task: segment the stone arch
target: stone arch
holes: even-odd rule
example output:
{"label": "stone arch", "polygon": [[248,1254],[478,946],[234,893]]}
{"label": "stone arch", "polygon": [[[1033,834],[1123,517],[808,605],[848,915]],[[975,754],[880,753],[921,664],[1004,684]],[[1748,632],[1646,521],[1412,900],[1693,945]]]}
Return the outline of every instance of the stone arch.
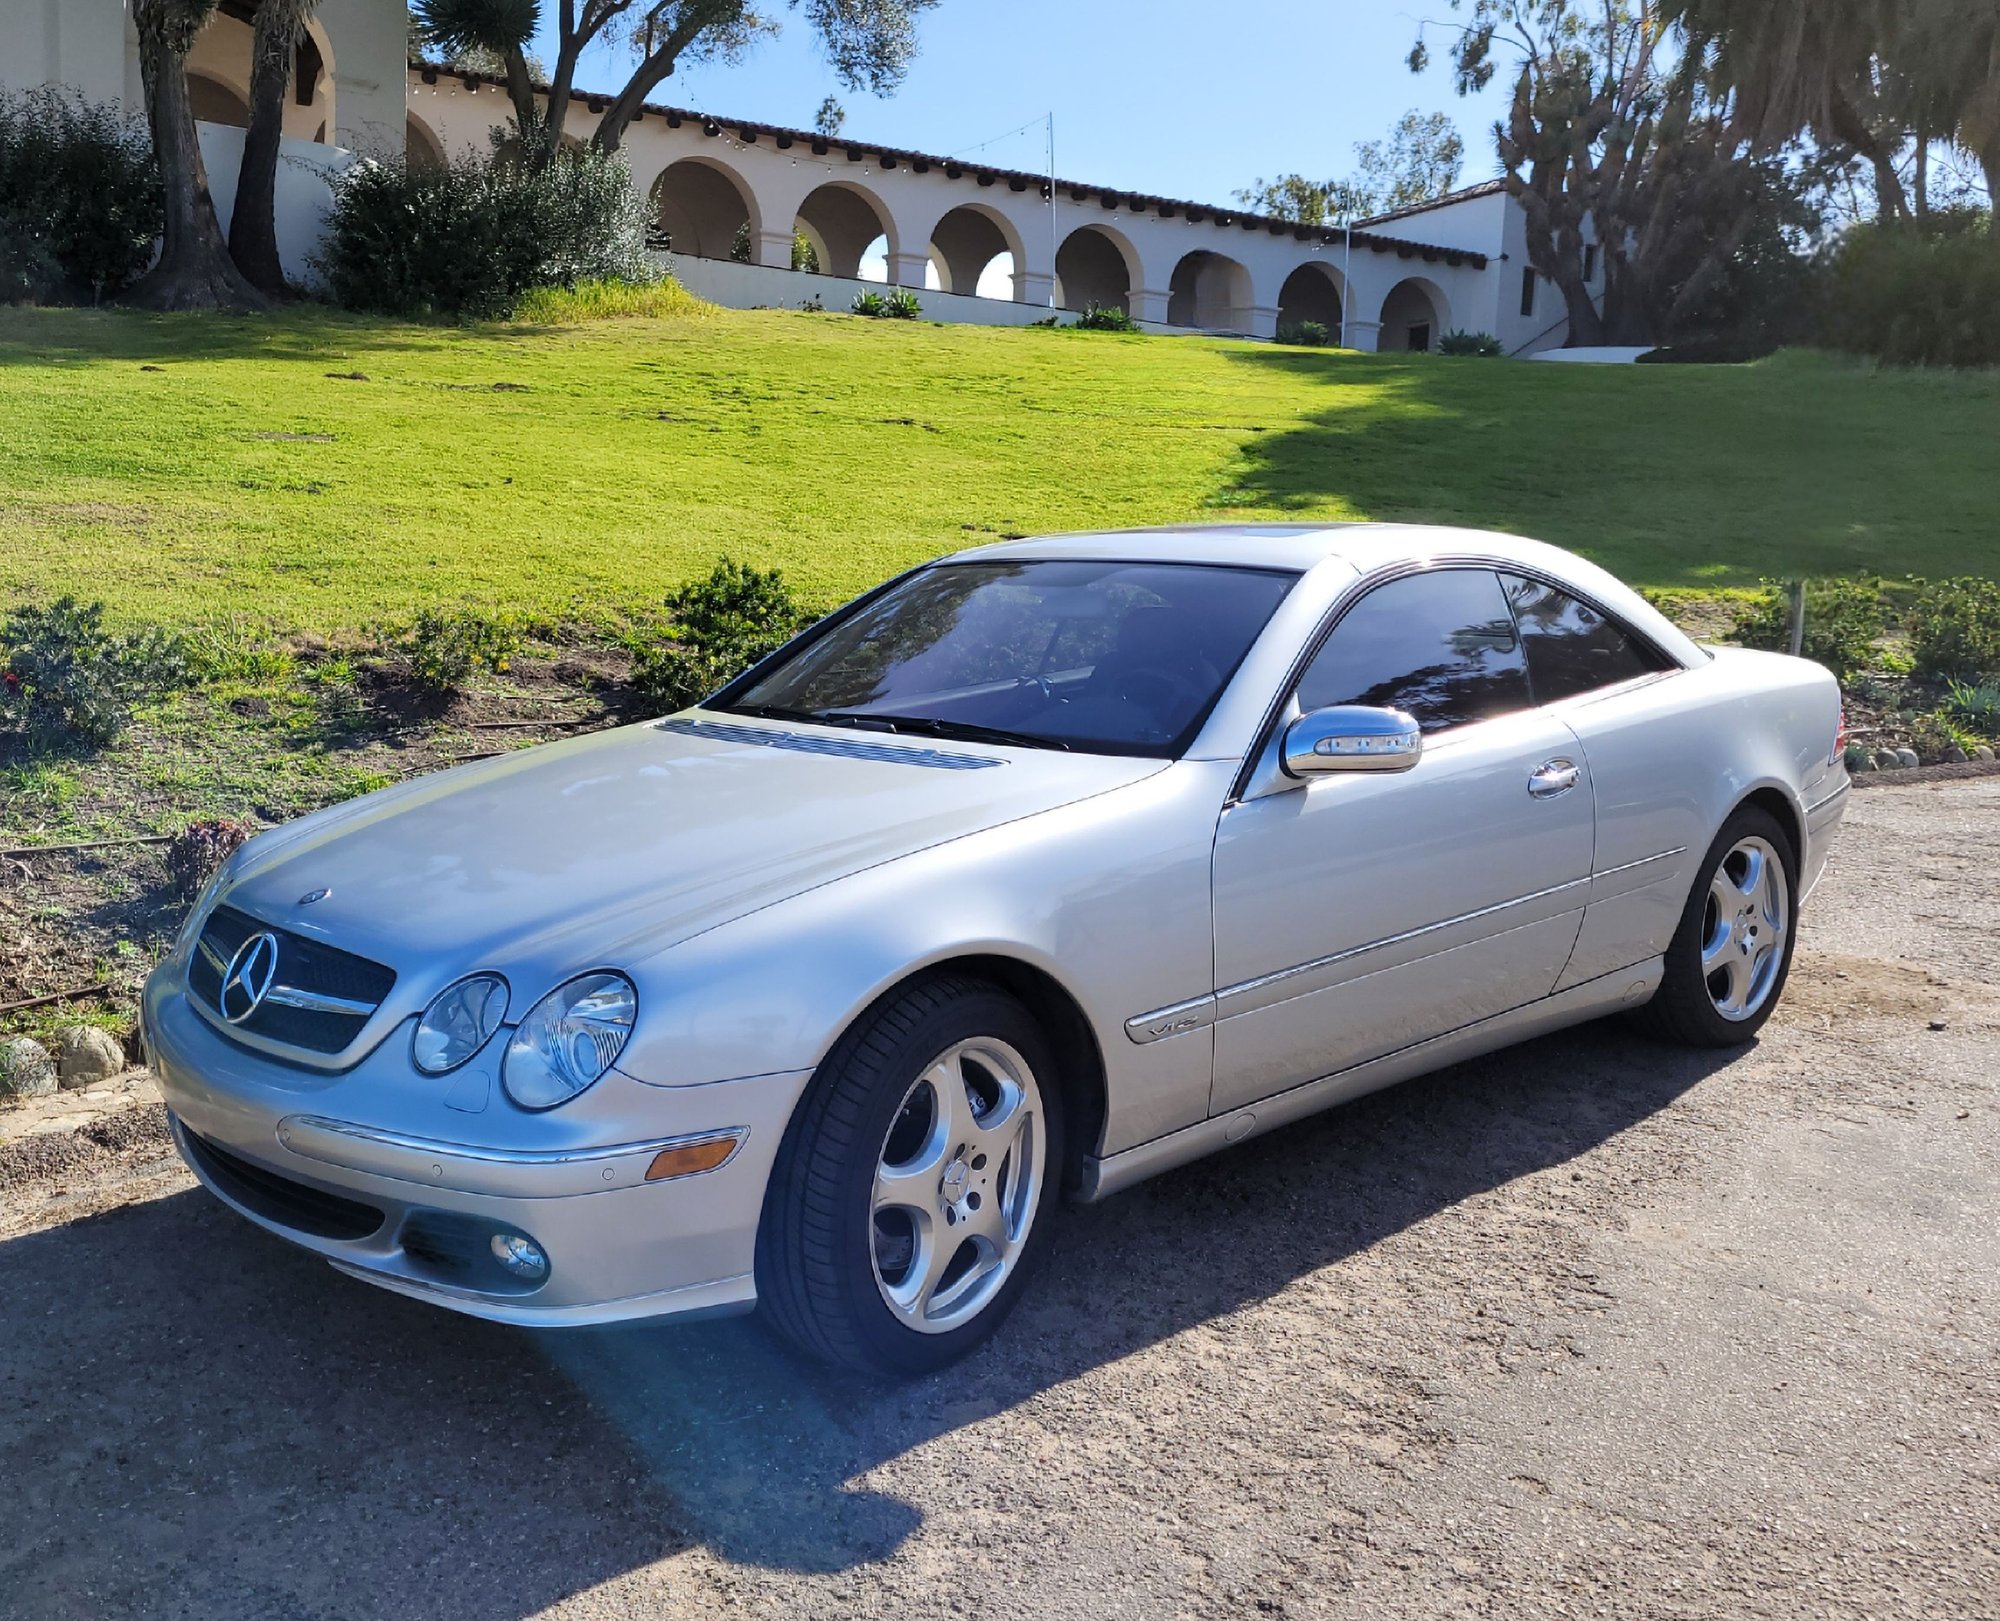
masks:
{"label": "stone arch", "polygon": [[1094,223],[1076,228],[1063,238],[1056,255],[1057,299],[1061,307],[1080,311],[1094,304],[1130,313],[1131,293],[1141,285],[1139,256],[1127,238],[1110,227]]}
{"label": "stone arch", "polygon": [[969,295],[976,294],[981,279],[998,258],[1007,257],[1018,288],[1018,274],[1026,260],[1025,245],[1017,228],[1003,213],[982,203],[965,203],[950,210],[930,229],[931,258],[938,268],[939,284],[943,290]]}
{"label": "stone arch", "polygon": [[1211,330],[1246,331],[1253,324],[1253,299],[1249,269],[1235,259],[1207,250],[1196,250],[1181,257],[1170,277],[1167,319],[1169,324]]}
{"label": "stone arch", "polygon": [[1308,321],[1321,324],[1336,341],[1340,338],[1343,321],[1344,288],[1338,268],[1322,259],[1310,259],[1294,268],[1282,283],[1277,302],[1277,322],[1280,329]]}
{"label": "stone arch", "polygon": [[1442,334],[1450,329],[1451,314],[1449,303],[1440,287],[1428,278],[1412,276],[1396,283],[1384,297],[1379,317],[1378,348],[1385,351],[1434,350]]}
{"label": "stone arch", "polygon": [[665,167],[648,190],[659,229],[671,251],[692,257],[728,260],[741,234],[748,231],[753,238],[762,225],[753,189],[731,167],[706,155],[683,158]]}
{"label": "stone arch", "polygon": [[861,275],[861,261],[880,239],[885,260],[897,253],[899,244],[890,211],[875,193],[853,181],[830,181],[815,188],[799,203],[792,227],[813,242],[822,273],[852,279]]}
{"label": "stone arch", "polygon": [[190,71],[187,77],[189,96],[195,121],[246,129],[250,119],[250,110],[246,96],[225,81],[207,74]]}
{"label": "stone arch", "polygon": [[447,161],[442,142],[426,122],[413,112],[406,112],[406,164],[413,169],[443,169]]}

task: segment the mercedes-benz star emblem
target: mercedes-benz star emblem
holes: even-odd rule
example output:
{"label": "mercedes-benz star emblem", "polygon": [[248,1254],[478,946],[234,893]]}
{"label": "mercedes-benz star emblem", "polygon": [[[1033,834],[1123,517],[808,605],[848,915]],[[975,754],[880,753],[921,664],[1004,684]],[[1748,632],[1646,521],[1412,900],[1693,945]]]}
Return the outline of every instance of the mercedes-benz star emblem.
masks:
{"label": "mercedes-benz star emblem", "polygon": [[300,897],[296,904],[300,906],[310,906],[329,897],[332,892],[331,887],[321,887],[310,891]]}
{"label": "mercedes-benz star emblem", "polygon": [[278,964],[279,946],[277,938],[271,932],[260,932],[245,941],[231,958],[224,972],[218,992],[218,1007],[228,1022],[239,1026],[253,1016],[270,991]]}

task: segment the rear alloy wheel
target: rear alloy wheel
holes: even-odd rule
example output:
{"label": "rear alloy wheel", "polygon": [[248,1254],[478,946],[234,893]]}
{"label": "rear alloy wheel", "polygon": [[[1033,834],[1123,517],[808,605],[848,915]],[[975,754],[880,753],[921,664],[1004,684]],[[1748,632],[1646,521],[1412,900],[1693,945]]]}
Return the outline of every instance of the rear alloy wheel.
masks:
{"label": "rear alloy wheel", "polygon": [[1061,1161],[1062,1121],[1052,1056],[1036,1021],[1014,997],[986,983],[941,976],[908,988],[870,1011],[828,1057],[806,1092],[774,1166],[758,1243],[758,1298],[777,1327],[813,1355],[873,1372],[917,1373],[944,1365],[985,1340],[1010,1308],[1048,1236]]}
{"label": "rear alloy wheel", "polygon": [[1797,860],[1790,835],[1768,811],[1744,806],[1731,817],[1709,849],[1666,957],[1662,985],[1639,1017],[1659,1035],[1689,1046],[1725,1047],[1750,1041],[1774,1009],[1787,978],[1796,936]]}

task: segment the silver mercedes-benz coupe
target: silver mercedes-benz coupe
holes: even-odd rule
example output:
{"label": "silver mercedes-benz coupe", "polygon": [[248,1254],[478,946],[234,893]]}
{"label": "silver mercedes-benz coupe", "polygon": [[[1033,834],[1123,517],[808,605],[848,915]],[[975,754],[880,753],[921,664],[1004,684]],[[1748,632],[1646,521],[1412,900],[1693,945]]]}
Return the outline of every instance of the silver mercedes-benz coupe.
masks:
{"label": "silver mercedes-benz coupe", "polygon": [[1086,1200],[1375,1088],[1574,1022],[1631,1009],[1667,1039],[1718,1046],[1749,1040],[1772,1011],[1848,788],[1837,683],[1812,663],[1696,644],[1606,572],[1545,544],[1483,532],[1387,525],[1285,525],[1071,535],[987,546],[914,569],[852,603],[692,710],[435,774],[321,812],[251,840],[215,877],[146,990],[142,1028],[181,1152],[201,1182],[243,1215],[366,1281],[500,1322],[560,1326],[763,1307],[781,1331],[817,1355],[879,1371],[934,1368],[990,1335],[1025,1283],[1069,1192]]}

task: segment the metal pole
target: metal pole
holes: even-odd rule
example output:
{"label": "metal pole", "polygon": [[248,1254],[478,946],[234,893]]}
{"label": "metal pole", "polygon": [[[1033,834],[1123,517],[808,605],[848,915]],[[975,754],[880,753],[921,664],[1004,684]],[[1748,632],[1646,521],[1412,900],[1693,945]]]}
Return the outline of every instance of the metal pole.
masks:
{"label": "metal pole", "polygon": [[1801,656],[1805,623],[1805,606],[1804,583],[1801,579],[1788,583],[1786,589],[1789,602],[1789,653],[1795,657]]}
{"label": "metal pole", "polygon": [[1051,269],[1049,303],[1051,309],[1057,308],[1055,262],[1059,247],[1059,236],[1057,218],[1057,196],[1053,113],[1051,109],[1047,117],[1050,217],[1051,221]]}
{"label": "metal pole", "polygon": [[1341,291],[1340,348],[1345,349],[1348,345],[1347,340],[1351,294],[1351,223],[1344,223],[1343,285]]}

